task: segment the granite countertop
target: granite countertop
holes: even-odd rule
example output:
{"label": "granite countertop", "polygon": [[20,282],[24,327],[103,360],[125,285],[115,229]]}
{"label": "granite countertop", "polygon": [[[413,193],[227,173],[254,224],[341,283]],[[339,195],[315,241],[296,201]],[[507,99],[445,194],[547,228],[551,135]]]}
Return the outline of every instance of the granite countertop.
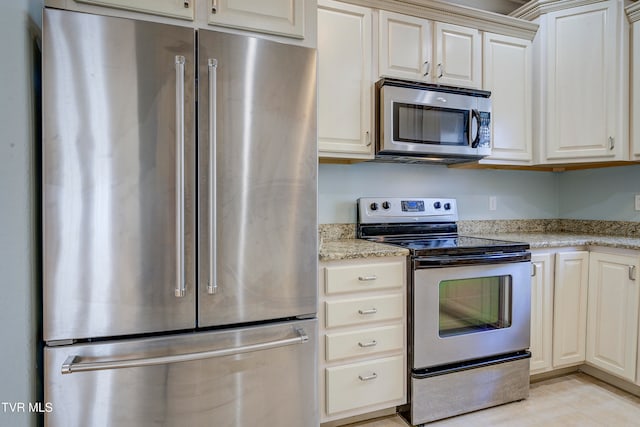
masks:
{"label": "granite countertop", "polygon": [[344,239],[324,242],[320,245],[319,254],[320,261],[326,261],[378,257],[406,256],[410,253],[407,249],[391,245],[372,242],[355,238],[353,239]]}
{"label": "granite countertop", "polygon": [[558,233],[532,232],[527,233],[523,232],[517,233],[511,232],[503,233],[474,233],[464,234],[469,236],[530,243],[531,249],[542,248],[552,248],[582,246],[599,246],[640,250],[640,238],[636,237],[614,236],[591,234],[582,234],[562,232]]}
{"label": "granite countertop", "polygon": [[[535,232],[531,233],[476,233],[464,234],[468,236],[529,243],[531,249],[585,246],[600,246],[627,249],[640,250],[640,238],[636,237],[613,236],[586,234],[562,233],[546,233]],[[409,251],[403,248],[354,238],[323,242],[319,251],[319,260],[324,261],[392,256],[407,256]]]}
{"label": "granite countertop", "polygon": [[[556,219],[552,220],[507,220],[485,221],[458,221],[459,235],[529,243],[532,249],[592,246],[598,246],[625,249],[640,250],[640,222],[622,221],[572,220]],[[410,251],[399,247],[357,239],[354,224],[322,224],[319,228],[321,245],[319,250],[320,260],[324,261],[391,256],[407,256]]]}

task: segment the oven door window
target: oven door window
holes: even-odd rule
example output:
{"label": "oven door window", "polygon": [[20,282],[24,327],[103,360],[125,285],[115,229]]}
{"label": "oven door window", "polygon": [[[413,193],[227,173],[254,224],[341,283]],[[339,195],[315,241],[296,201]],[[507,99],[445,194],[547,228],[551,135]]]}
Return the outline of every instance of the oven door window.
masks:
{"label": "oven door window", "polygon": [[469,110],[463,110],[394,102],[393,107],[393,139],[397,142],[461,146],[469,146]]}
{"label": "oven door window", "polygon": [[441,281],[439,285],[439,334],[441,338],[506,328],[510,327],[512,322],[512,278],[509,274],[504,276],[495,276]]}

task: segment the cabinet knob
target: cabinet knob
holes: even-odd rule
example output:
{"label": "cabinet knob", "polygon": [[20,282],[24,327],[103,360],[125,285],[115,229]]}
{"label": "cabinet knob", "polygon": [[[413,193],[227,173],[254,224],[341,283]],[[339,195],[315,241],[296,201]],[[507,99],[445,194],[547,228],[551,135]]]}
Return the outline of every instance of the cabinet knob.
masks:
{"label": "cabinet knob", "polygon": [[430,65],[429,61],[425,61],[424,63],[425,69],[424,77],[427,77],[429,74]]}
{"label": "cabinet knob", "polygon": [[438,64],[437,67],[438,72],[438,76],[437,78],[439,79],[443,77],[443,69],[442,64]]}

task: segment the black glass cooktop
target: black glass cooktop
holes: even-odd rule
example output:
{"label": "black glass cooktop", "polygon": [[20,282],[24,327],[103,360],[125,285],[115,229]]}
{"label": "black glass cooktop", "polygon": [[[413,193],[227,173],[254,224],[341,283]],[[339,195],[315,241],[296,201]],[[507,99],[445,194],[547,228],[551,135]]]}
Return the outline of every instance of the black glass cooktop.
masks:
{"label": "black glass cooktop", "polygon": [[401,246],[410,250],[414,254],[452,254],[475,253],[498,252],[517,252],[529,249],[529,245],[526,243],[462,236],[438,237],[418,237],[414,236],[410,237],[396,236],[381,236],[368,239],[377,242]]}

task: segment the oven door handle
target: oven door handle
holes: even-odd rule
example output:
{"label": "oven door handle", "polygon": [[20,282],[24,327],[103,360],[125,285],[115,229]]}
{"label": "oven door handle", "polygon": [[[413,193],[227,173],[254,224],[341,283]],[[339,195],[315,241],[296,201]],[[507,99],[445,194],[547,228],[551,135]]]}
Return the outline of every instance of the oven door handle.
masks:
{"label": "oven door handle", "polygon": [[414,259],[414,269],[426,268],[447,267],[486,264],[509,263],[530,261],[531,257],[530,252],[523,252],[507,253],[498,252],[491,253],[468,255],[444,255],[419,257]]}

